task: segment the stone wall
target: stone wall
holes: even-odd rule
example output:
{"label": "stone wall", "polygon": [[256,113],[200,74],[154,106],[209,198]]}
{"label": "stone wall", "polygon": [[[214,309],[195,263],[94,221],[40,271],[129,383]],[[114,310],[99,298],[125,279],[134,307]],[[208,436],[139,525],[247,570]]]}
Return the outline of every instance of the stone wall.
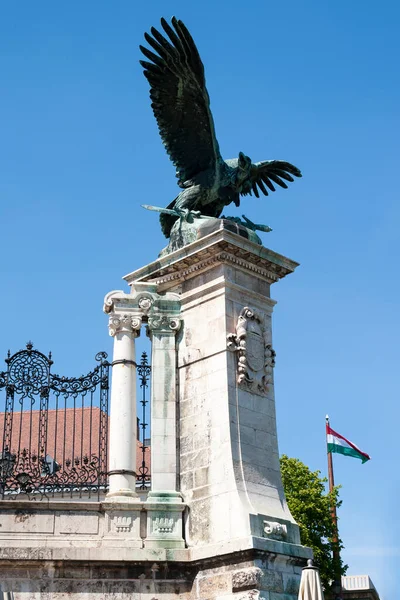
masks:
{"label": "stone wall", "polygon": [[108,503],[34,502],[8,501],[0,504],[0,592],[13,592],[15,600],[44,600],[89,599],[95,595],[96,600],[219,600],[223,599],[251,600],[263,598],[267,600],[295,600],[300,578],[301,569],[310,553],[306,548],[277,540],[250,538],[205,547],[179,548],[146,548],[146,503],[142,503],[137,523],[129,505],[117,510]]}
{"label": "stone wall", "polygon": [[14,593],[14,600],[63,600],[96,598],[98,600],[184,600],[296,600],[301,571],[300,560],[289,560],[282,555],[257,556],[256,552],[233,553],[225,557],[213,557],[206,559],[190,560],[190,552],[185,553],[188,560],[175,560],[184,558],[184,550],[179,557],[176,552],[160,561],[157,554],[147,556],[147,561],[135,551],[123,555],[119,552],[113,553],[113,559],[107,559],[103,553],[103,560],[95,559],[90,553],[71,548],[67,557],[53,551],[53,559],[49,548],[21,548],[7,549],[1,548],[0,553],[0,591]]}

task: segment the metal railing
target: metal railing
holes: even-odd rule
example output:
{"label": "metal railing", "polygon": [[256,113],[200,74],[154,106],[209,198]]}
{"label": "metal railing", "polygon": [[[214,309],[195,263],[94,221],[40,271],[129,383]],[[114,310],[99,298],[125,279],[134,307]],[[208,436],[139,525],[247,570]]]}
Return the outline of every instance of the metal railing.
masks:
{"label": "metal railing", "polygon": [[138,421],[138,439],[140,447],[141,457],[140,465],[137,471],[137,488],[141,490],[148,490],[150,487],[151,476],[150,475],[150,441],[147,436],[149,415],[148,414],[148,407],[147,392],[149,385],[151,371],[151,367],[148,362],[147,353],[143,352],[141,356],[141,361],[137,368],[137,374],[140,382],[141,396],[140,402],[141,408],[141,415]]}

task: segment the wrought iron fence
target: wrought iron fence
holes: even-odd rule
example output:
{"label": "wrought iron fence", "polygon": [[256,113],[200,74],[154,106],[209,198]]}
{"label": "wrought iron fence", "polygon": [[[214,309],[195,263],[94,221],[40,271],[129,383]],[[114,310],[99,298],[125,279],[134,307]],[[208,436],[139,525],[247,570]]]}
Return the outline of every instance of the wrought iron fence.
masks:
{"label": "wrought iron fence", "polygon": [[[76,378],[61,377],[51,372],[53,361],[51,355],[47,356],[36,350],[29,341],[25,349],[11,356],[9,351],[6,361],[7,370],[0,373],[0,391],[4,391],[4,410],[0,402],[0,499],[13,499],[21,495],[33,499],[40,499],[44,497],[84,496],[100,498],[107,491],[108,481],[109,366],[106,353],[101,352],[96,355],[97,366],[86,375]],[[148,401],[147,397],[151,370],[146,351],[143,352],[137,370],[141,392],[139,406],[137,457],[137,490],[149,490],[151,481]]]}
{"label": "wrought iron fence", "polygon": [[147,399],[147,392],[151,371],[151,367],[148,362],[147,353],[143,352],[141,356],[141,361],[139,365],[137,365],[137,374],[140,382],[141,394],[141,398],[140,402],[142,410],[141,411],[141,417],[139,418],[138,437],[141,455],[141,460],[139,468],[137,470],[137,487],[141,490],[145,490],[150,488],[150,445],[147,437],[148,433],[148,413],[147,409],[149,403]]}
{"label": "wrought iron fence", "polygon": [[87,375],[76,378],[61,377],[51,372],[52,358],[34,349],[30,341],[24,349],[6,358],[7,371],[0,373],[0,388],[5,388],[5,401],[4,412],[0,413],[0,498],[11,499],[23,494],[30,498],[38,498],[71,495],[99,495],[107,489],[107,449],[108,427],[109,368],[106,353],[101,352],[96,355],[97,366]]}

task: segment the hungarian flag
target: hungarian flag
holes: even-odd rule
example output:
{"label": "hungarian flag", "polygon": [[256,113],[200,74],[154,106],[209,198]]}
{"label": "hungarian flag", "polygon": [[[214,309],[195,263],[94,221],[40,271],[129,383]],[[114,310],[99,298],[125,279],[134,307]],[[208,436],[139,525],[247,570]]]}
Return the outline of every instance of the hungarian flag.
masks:
{"label": "hungarian flag", "polygon": [[327,422],[326,427],[327,443],[328,453],[338,453],[360,459],[364,463],[370,460],[370,456],[364,452],[363,452],[354,444],[350,441],[330,428],[329,424]]}

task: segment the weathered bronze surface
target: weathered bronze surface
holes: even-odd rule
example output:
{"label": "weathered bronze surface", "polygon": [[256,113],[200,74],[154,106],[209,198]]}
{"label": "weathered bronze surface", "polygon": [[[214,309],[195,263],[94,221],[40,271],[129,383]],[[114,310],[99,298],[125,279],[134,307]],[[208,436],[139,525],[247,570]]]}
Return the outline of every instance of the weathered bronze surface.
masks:
{"label": "weathered bronze surface", "polygon": [[[193,39],[183,22],[173,17],[171,27],[163,17],[160,23],[167,37],[152,26],[151,35],[145,32],[145,39],[153,50],[140,46],[141,51],[148,60],[140,61],[150,85],[150,97],[162,140],[171,159],[177,170],[178,185],[183,189],[161,214],[160,219],[162,230],[166,237],[170,237],[172,227],[177,220],[193,220],[192,212],[197,211],[203,216],[219,217],[225,206],[233,202],[236,206],[240,206],[240,196],[254,193],[257,198],[260,191],[266,195],[275,189],[274,184],[287,188],[286,181],[293,182],[293,176],[301,177],[301,171],[290,163],[279,160],[271,160],[254,163],[241,151],[237,159],[224,160],[221,156],[216,136],[204,74],[204,67]],[[248,228],[269,231],[269,227],[236,220]]]}

